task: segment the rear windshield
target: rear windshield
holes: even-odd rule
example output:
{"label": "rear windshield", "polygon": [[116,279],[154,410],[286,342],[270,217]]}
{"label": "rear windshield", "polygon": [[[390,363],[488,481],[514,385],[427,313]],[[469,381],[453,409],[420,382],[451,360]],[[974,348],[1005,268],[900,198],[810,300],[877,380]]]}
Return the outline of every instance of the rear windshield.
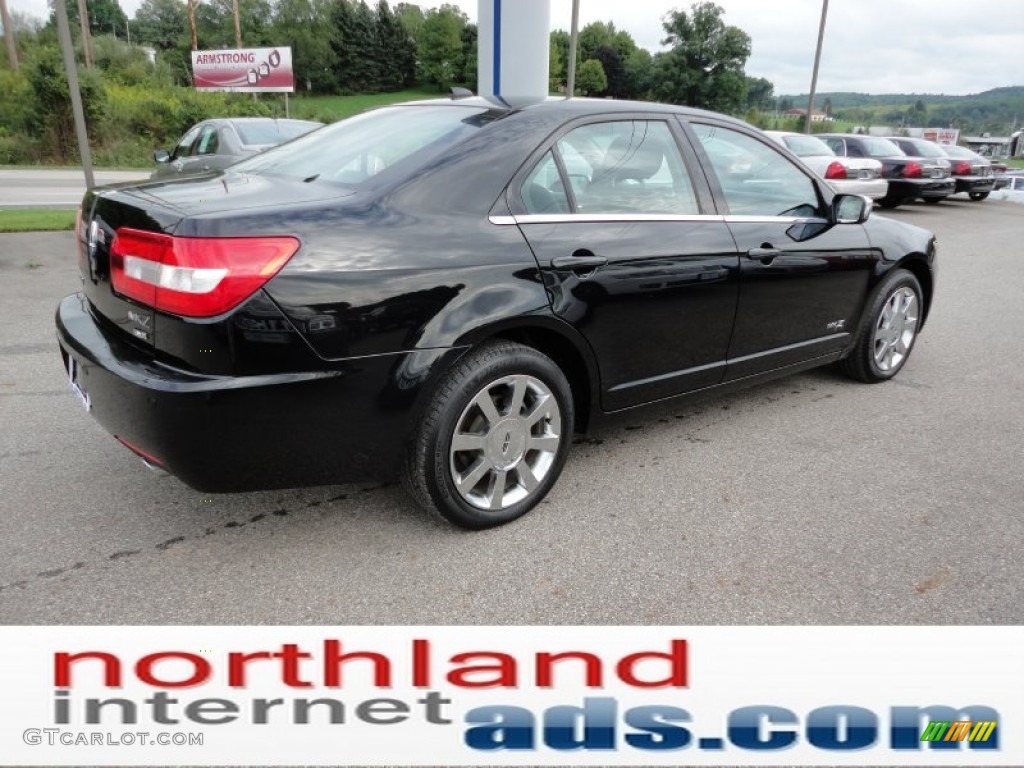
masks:
{"label": "rear windshield", "polygon": [[275,145],[308,132],[317,126],[313,123],[295,122],[281,122],[270,120],[254,122],[235,122],[234,125],[243,145]]}
{"label": "rear windshield", "polygon": [[861,139],[865,152],[872,157],[897,157],[905,154],[896,144],[886,139],[871,137],[862,137]]}
{"label": "rear windshield", "polygon": [[959,147],[960,146],[947,145],[944,148],[946,156],[962,159],[974,159],[975,155],[969,150]]}
{"label": "rear windshield", "polygon": [[816,137],[806,135],[798,136],[784,136],[785,145],[795,154],[800,157],[827,156],[834,156],[835,154],[831,148],[824,142]]}
{"label": "rear windshield", "polygon": [[922,157],[941,158],[945,158],[946,154],[941,150],[939,146],[930,142],[922,140],[915,140],[909,143],[917,155]]}
{"label": "rear windshield", "polygon": [[392,168],[411,172],[493,119],[494,114],[480,107],[430,106],[385,107],[335,123],[320,130],[236,164],[233,169],[245,173],[265,174],[309,181],[325,181],[357,186]]}

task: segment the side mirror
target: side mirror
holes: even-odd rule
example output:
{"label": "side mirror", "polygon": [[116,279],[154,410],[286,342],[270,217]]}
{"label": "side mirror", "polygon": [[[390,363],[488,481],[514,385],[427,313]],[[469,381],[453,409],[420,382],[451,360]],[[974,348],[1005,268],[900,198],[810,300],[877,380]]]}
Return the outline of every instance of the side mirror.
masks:
{"label": "side mirror", "polygon": [[161,149],[153,152],[153,158],[155,162],[160,163],[164,163],[168,162],[170,158],[170,153],[166,150]]}
{"label": "side mirror", "polygon": [[833,198],[832,207],[832,219],[834,224],[862,224],[869,218],[873,205],[873,201],[865,196],[850,194],[838,194]]}

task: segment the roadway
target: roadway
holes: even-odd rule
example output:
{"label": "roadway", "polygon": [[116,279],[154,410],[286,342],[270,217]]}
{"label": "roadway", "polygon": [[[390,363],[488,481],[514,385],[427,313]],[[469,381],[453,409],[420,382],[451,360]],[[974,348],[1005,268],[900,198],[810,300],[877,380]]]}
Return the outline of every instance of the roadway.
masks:
{"label": "roadway", "polygon": [[0,337],[0,622],[11,624],[656,624],[1021,624],[1024,619],[1024,514],[1024,407],[1024,209],[1009,202],[952,200],[937,206],[909,205],[888,215],[936,230],[940,240],[939,286],[933,313],[904,371],[892,382],[874,386],[854,383],[830,370],[818,370],[701,403],[667,404],[631,414],[576,442],[561,480],[543,504],[515,524],[473,534],[440,524],[416,508],[397,485],[364,484],[210,497],[148,471],[84,412],[68,388],[54,336],[53,313],[59,299],[79,286],[71,233],[0,236],[4,317]]}
{"label": "roadway", "polygon": [[[77,208],[86,189],[84,174],[81,170],[67,169],[0,169],[0,209],[13,208]],[[143,180],[149,177],[151,171],[124,171],[96,170],[95,175],[96,184],[101,185],[125,181]]]}

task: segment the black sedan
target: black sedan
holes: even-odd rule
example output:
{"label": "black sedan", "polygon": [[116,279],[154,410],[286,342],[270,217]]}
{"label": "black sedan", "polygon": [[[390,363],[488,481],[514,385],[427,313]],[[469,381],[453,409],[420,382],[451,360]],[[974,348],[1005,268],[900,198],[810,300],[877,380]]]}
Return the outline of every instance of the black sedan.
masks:
{"label": "black sedan", "polygon": [[952,172],[956,181],[956,191],[967,193],[970,200],[977,202],[986,199],[996,187],[996,182],[991,161],[984,157],[966,148],[953,145],[942,145],[941,149],[947,156],[952,167]]}
{"label": "black sedan", "polygon": [[850,157],[872,157],[883,163],[883,177],[889,181],[888,193],[877,202],[881,207],[894,208],[917,197],[928,203],[937,203],[955,192],[956,186],[950,175],[950,163],[944,158],[935,158],[906,153],[889,139],[871,136],[846,134],[820,134],[819,138],[826,142],[838,155]]}
{"label": "black sedan", "polygon": [[244,158],[302,135],[322,126],[319,122],[302,120],[246,117],[209,119],[190,128],[172,150],[156,150],[153,155],[157,167],[151,178],[168,178],[200,172],[222,169]]}
{"label": "black sedan", "polygon": [[84,408],[132,452],[205,492],[252,490],[400,475],[415,500],[457,525],[480,529],[509,521],[528,511],[551,489],[565,462],[574,434],[610,413],[661,400],[748,384],[835,362],[861,382],[887,381],[903,369],[927,317],[934,289],[936,241],[928,231],[872,215],[868,199],[837,193],[783,149],[744,123],[709,112],[652,104],[579,99],[551,100],[516,110],[467,97],[382,108],[338,123],[220,171],[173,181],[109,187],[85,195],[77,234],[83,289],[60,303],[55,321],[65,367]]}

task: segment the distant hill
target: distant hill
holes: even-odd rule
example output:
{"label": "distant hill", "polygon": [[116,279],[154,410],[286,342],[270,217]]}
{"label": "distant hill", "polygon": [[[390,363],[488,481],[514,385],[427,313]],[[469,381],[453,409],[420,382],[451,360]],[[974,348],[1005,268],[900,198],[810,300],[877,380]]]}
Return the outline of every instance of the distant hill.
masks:
{"label": "distant hill", "polygon": [[[919,94],[870,94],[847,92],[821,93],[815,95],[815,108],[821,111],[829,100],[834,115],[838,118],[865,125],[905,125],[961,128],[962,133],[972,135],[988,132],[994,135],[1008,135],[1014,125],[1018,130],[1024,127],[1024,85],[998,88],[971,95]],[[806,105],[808,94],[781,97],[780,101],[789,100],[797,107]]]}

